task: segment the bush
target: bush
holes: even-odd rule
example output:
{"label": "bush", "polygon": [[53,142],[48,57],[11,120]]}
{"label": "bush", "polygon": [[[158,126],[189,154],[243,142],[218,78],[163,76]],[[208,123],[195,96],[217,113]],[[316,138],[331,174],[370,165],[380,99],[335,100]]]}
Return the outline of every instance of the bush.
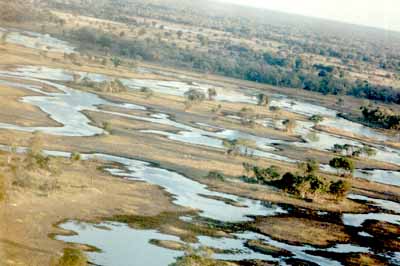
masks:
{"label": "bush", "polygon": [[332,181],[329,187],[329,193],[333,194],[334,195],[338,198],[344,198],[347,194],[351,187],[350,183],[342,180],[341,180],[334,182]]}
{"label": "bush", "polygon": [[147,98],[151,98],[149,97],[153,96],[154,93],[152,89],[151,91],[151,89],[146,87],[142,87],[140,90],[140,92],[144,94],[146,97]]}
{"label": "bush", "polygon": [[255,146],[255,145],[254,141],[250,140],[242,139],[235,139],[231,140],[227,139],[223,139],[223,146],[227,149],[226,152],[229,155],[234,155],[234,156],[238,155],[251,157],[253,155],[250,149],[250,148]]}
{"label": "bush", "polygon": [[[388,129],[399,130],[400,128],[400,114],[388,108],[383,107],[379,106],[380,107],[374,107],[370,105],[371,106],[364,106],[360,107],[361,111],[362,111],[363,117],[366,122],[371,123],[380,127]],[[400,98],[399,96],[399,100],[400,102]]]}
{"label": "bush", "polygon": [[302,162],[298,163],[298,167],[305,175],[308,174],[312,174],[319,170],[319,163],[315,160],[309,159],[305,162]]}
{"label": "bush", "polygon": [[288,172],[281,179],[274,182],[275,185],[285,191],[292,194],[302,196],[300,197],[304,198],[308,195],[314,196],[319,193],[323,193],[326,192],[325,187],[326,187],[325,183],[319,176],[312,174],[301,176],[303,175],[298,175]]}
{"label": "bush", "polygon": [[81,154],[78,152],[72,152],[70,158],[72,161],[80,161],[81,159]]}
{"label": "bush", "polygon": [[88,264],[87,258],[85,254],[80,250],[78,249],[66,248],[63,255],[54,266],[87,266]]}
{"label": "bush", "polygon": [[268,96],[262,93],[261,93],[257,95],[257,101],[259,106],[268,106],[270,101]]}
{"label": "bush", "polygon": [[210,171],[207,176],[207,178],[221,180],[219,181],[224,181],[224,177],[223,173],[222,173],[218,171]]}
{"label": "bush", "polygon": [[317,124],[323,121],[325,119],[320,115],[312,115],[314,116],[310,117],[310,121],[311,121]]}
{"label": "bush", "polygon": [[184,256],[178,258],[176,262],[169,265],[170,266],[227,266],[228,264],[224,262],[212,259],[212,255],[213,253],[211,249],[203,248],[205,247],[201,247],[197,249],[194,249],[190,248],[186,251]]}
{"label": "bush", "polygon": [[187,105],[189,105],[193,103],[199,103],[205,100],[206,98],[206,96],[202,91],[194,89],[190,89],[184,93],[184,96],[187,102]]}
{"label": "bush", "polygon": [[273,166],[266,168],[260,168],[256,166],[254,166],[253,169],[255,177],[259,183],[266,184],[268,184],[270,181],[275,180],[280,177],[279,168],[275,166]]}
{"label": "bush", "polygon": [[107,132],[110,134],[112,133],[112,126],[110,122],[105,121],[105,122],[102,123],[102,128]]}
{"label": "bush", "polygon": [[330,159],[329,165],[334,168],[337,169],[339,175],[341,173],[339,172],[343,169],[344,173],[351,175],[353,172],[355,168],[355,164],[354,163],[351,159],[344,157],[336,157],[331,160]]}
{"label": "bush", "polygon": [[296,121],[292,119],[287,119],[283,121],[283,125],[286,127],[286,131],[291,134],[296,127]]}
{"label": "bush", "polygon": [[208,96],[209,100],[213,100],[217,95],[217,92],[215,88],[209,88],[208,91]]}

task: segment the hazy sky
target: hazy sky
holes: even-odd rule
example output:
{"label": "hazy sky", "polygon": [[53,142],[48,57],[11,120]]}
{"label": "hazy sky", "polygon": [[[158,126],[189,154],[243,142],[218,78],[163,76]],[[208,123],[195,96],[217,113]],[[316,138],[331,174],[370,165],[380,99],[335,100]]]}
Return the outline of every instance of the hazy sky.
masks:
{"label": "hazy sky", "polygon": [[253,6],[256,7],[263,7],[269,9],[305,15],[325,18],[347,22],[358,24],[371,26],[400,31],[400,0],[219,0],[221,1]]}

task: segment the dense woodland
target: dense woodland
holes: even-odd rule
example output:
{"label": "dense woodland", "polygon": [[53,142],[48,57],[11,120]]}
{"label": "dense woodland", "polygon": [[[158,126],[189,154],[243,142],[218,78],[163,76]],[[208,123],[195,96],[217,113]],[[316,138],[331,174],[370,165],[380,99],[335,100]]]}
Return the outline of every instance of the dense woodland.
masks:
{"label": "dense woodland", "polygon": [[[214,2],[202,1],[198,3],[187,0],[169,0],[165,1],[153,0],[142,1],[134,0],[43,0],[39,2],[59,10],[109,20],[122,22],[129,26],[131,32],[135,32],[135,37],[115,26],[99,25],[64,28],[61,37],[76,41],[81,45],[81,51],[90,51],[94,48],[103,53],[132,59],[149,61],[169,66],[189,68],[206,73],[213,73],[281,87],[298,88],[325,94],[348,95],[389,103],[400,104],[400,91],[396,84],[385,84],[374,82],[366,78],[350,75],[351,71],[361,71],[365,68],[374,68],[386,71],[385,78],[399,81],[400,61],[400,34],[369,28],[291,15],[284,16],[276,12],[224,5]],[[187,27],[173,31],[166,29],[167,22]],[[67,22],[51,19],[62,27]]]}
{"label": "dense woodland", "polygon": [[397,113],[390,109],[383,107],[369,105],[371,106],[365,106],[361,107],[362,113],[364,120],[368,123],[382,128],[389,129],[400,130],[400,114]]}
{"label": "dense woodland", "polygon": [[95,31],[89,28],[82,28],[75,31],[70,32],[70,37],[84,44],[87,48],[95,46],[100,50],[109,51],[119,56],[155,62],[182,67],[188,67],[208,73],[212,73],[278,86],[303,89],[327,94],[342,95],[348,95],[386,102],[400,104],[400,91],[389,86],[375,85],[365,80],[350,80],[344,77],[345,73],[333,67],[317,64],[310,66],[300,57],[287,58],[266,52],[259,52],[241,47],[227,46],[220,50],[196,51],[196,50],[180,48],[168,42],[156,39],[132,40],[106,33]]}

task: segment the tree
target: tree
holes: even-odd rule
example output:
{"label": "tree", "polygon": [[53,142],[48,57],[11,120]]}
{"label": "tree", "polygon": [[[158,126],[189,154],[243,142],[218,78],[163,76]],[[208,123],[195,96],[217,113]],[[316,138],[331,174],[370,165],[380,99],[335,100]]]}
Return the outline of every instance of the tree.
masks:
{"label": "tree", "polygon": [[329,165],[334,168],[337,169],[338,173],[339,174],[340,174],[340,170],[342,170],[347,174],[352,175],[353,172],[355,168],[355,164],[354,163],[351,159],[344,157],[336,157],[331,160],[330,159]]}
{"label": "tree", "polygon": [[70,156],[70,160],[73,161],[80,161],[81,159],[81,154],[78,152],[72,152]]}
{"label": "tree", "polygon": [[333,181],[331,182],[329,186],[329,193],[330,193],[336,196],[337,199],[341,199],[345,198],[347,194],[351,187],[350,183],[342,180],[340,180],[335,182]]}
{"label": "tree", "polygon": [[104,35],[100,36],[100,38],[98,38],[97,42],[103,49],[108,48],[109,50],[112,46],[113,41],[111,37],[107,35]]}
{"label": "tree", "polygon": [[263,93],[261,93],[257,95],[257,99],[259,107],[260,106],[268,106],[270,101],[268,96]]}
{"label": "tree", "polygon": [[151,98],[154,94],[153,90],[150,90],[152,89],[146,87],[142,87],[140,90],[140,92],[144,94],[147,99]]}
{"label": "tree", "polygon": [[116,68],[122,64],[122,60],[118,57],[113,57],[111,60],[111,61]]}
{"label": "tree", "polygon": [[294,128],[295,130],[296,125],[296,121],[292,119],[287,119],[283,121],[283,124],[286,128],[286,132],[291,133],[293,133]]}
{"label": "tree", "polygon": [[194,89],[190,89],[184,93],[184,96],[186,100],[185,104],[187,108],[189,108],[195,103],[199,103],[203,102],[206,98],[206,96],[203,91],[198,90]]}
{"label": "tree", "polygon": [[238,155],[251,156],[250,148],[254,146],[255,144],[253,141],[244,139],[235,139],[231,140],[227,139],[223,139],[223,146],[227,149],[226,153],[229,155]]}
{"label": "tree", "polygon": [[221,113],[222,107],[221,103],[220,105],[219,103],[217,106],[212,108],[211,110],[212,114],[213,112],[216,116],[217,119],[217,116]]}
{"label": "tree", "polygon": [[208,97],[210,101],[214,99],[217,95],[217,92],[215,88],[209,88],[208,91]]}
{"label": "tree", "polygon": [[314,174],[298,175],[288,172],[279,180],[276,183],[278,187],[292,194],[298,195],[302,198],[306,198],[308,194],[309,195],[314,197],[318,194],[325,192],[325,184],[321,178]]}
{"label": "tree", "polygon": [[340,108],[341,107],[344,105],[344,101],[343,98],[339,98],[336,102],[336,106],[337,104]]}
{"label": "tree", "polygon": [[310,121],[315,122],[313,123],[317,124],[323,121],[325,119],[320,115],[312,115],[314,116],[310,117]]}
{"label": "tree", "polygon": [[363,145],[363,146],[360,150],[361,154],[365,154],[368,157],[372,157],[376,155],[377,153],[377,151],[373,148],[372,147],[367,145]]}
{"label": "tree", "polygon": [[276,166],[273,165],[267,168],[262,168],[255,166],[252,169],[255,177],[259,183],[263,184],[267,184],[272,181],[277,180],[281,175],[279,172],[279,168]]}
{"label": "tree", "polygon": [[305,162],[302,162],[298,163],[298,167],[300,171],[301,170],[304,175],[311,174],[313,174],[319,170],[319,165],[318,161],[317,161],[313,159],[309,159]]}
{"label": "tree", "polygon": [[241,123],[245,126],[253,127],[255,124],[255,120],[256,116],[254,111],[252,108],[244,107],[238,112],[238,115],[241,119]]}

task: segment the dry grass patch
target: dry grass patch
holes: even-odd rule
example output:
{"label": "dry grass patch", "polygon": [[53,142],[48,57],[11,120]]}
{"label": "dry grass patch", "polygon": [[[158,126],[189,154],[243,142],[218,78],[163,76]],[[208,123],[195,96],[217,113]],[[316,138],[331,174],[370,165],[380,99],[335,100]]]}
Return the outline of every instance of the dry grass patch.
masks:
{"label": "dry grass patch", "polygon": [[350,240],[350,236],[345,231],[344,226],[326,222],[322,222],[303,218],[281,217],[271,217],[267,218],[258,218],[253,226],[260,232],[280,241],[297,245],[302,244],[306,244],[323,247],[335,243],[345,243]]}

